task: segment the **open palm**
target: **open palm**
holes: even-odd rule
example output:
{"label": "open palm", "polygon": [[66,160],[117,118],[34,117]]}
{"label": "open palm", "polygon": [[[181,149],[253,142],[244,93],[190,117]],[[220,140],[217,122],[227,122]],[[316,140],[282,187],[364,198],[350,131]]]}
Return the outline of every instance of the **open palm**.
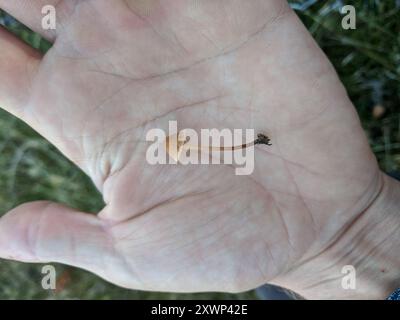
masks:
{"label": "open palm", "polygon": [[[367,209],[380,189],[381,175],[361,128],[356,113],[331,65],[285,1],[179,1],[103,0],[69,1],[41,0],[29,1],[30,11],[20,5],[28,1],[2,1],[0,6],[38,31],[40,23],[40,7],[50,2],[57,3],[59,23],[56,33],[40,32],[56,42],[53,47],[43,58],[1,30],[0,73],[10,81],[0,84],[0,99],[5,108],[26,122],[50,141],[89,175],[103,195],[107,205],[98,216],[78,212],[57,204],[45,202],[29,203],[15,209],[0,220],[0,257],[31,262],[56,261],[87,269],[116,284],[135,289],[173,291],[237,291],[249,289],[270,281],[276,282],[305,265],[309,265],[339,238],[343,230]],[[168,120],[177,120],[179,128],[254,129],[269,135],[273,146],[257,146],[255,152],[255,170],[250,176],[236,176],[232,165],[149,165],[145,156],[149,144],[144,138],[150,128],[168,129]]]}

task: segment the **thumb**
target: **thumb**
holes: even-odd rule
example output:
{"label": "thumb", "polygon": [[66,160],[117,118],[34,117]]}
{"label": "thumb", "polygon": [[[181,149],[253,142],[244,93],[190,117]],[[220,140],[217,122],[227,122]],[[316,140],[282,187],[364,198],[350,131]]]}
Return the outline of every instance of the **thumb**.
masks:
{"label": "thumb", "polygon": [[10,259],[27,262],[57,262],[79,267],[95,273],[107,279],[108,270],[113,264],[114,254],[112,238],[108,234],[104,222],[94,215],[80,212],[55,203],[42,201],[24,204],[12,210],[0,219],[0,258]]}

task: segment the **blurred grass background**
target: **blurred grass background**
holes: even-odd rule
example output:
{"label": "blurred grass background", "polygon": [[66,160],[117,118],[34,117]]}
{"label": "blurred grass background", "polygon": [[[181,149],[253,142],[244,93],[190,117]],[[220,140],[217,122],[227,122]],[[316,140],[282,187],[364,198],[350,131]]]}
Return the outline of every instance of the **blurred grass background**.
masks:
{"label": "blurred grass background", "polygon": [[[335,0],[329,1],[305,0],[307,1],[291,1],[292,6],[297,12],[309,30],[334,64],[357,109],[370,142],[382,168],[387,172],[397,172],[400,167],[400,0],[368,0],[350,1],[356,7],[357,17],[357,30],[342,30],[341,25],[342,16],[340,12],[341,7],[347,3]],[[31,200],[46,199],[65,203],[77,208],[91,212],[98,212],[103,206],[102,199],[88,178],[45,140],[24,124],[4,111],[0,110],[0,215],[19,204]],[[41,286],[41,271],[42,265],[17,263],[0,260],[0,299],[192,299],[239,299],[256,298],[254,292],[233,295],[220,293],[180,294],[143,292],[118,288],[86,272],[67,266],[55,265],[57,272],[57,291],[43,290]],[[52,46],[0,10],[0,23],[32,46],[44,52]]]}

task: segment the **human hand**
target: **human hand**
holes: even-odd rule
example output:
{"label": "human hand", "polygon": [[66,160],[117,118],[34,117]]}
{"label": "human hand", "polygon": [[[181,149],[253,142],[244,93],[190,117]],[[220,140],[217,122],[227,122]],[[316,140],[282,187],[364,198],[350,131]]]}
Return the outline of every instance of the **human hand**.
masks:
{"label": "human hand", "polygon": [[[342,249],[353,239],[352,229],[358,235],[372,223],[367,217],[389,211],[382,202],[396,185],[382,174],[368,145],[356,113],[331,65],[285,1],[206,1],[158,0],[24,1],[0,1],[0,7],[56,43],[44,58],[1,30],[0,75],[9,81],[0,84],[1,105],[38,131],[88,174],[102,193],[107,206],[96,217],[49,202],[28,203],[15,209],[0,219],[0,257],[30,262],[60,262],[89,270],[118,285],[134,289],[172,291],[242,291],[269,282],[285,285],[310,297],[338,296],[334,286],[340,286],[340,267],[357,262],[358,256],[347,256]],[[181,128],[251,128],[271,136],[273,147],[257,147],[255,153],[255,170],[251,176],[236,176],[230,166],[163,165],[151,166],[146,161],[146,132],[152,128],[168,129],[168,120],[177,120]],[[57,3],[59,24],[56,33],[40,32],[40,7],[51,2]],[[391,286],[392,282],[375,290],[372,295],[381,296]],[[364,298],[369,282],[356,293]],[[328,280],[330,291],[320,290],[324,280]],[[385,216],[381,221],[393,221]]]}

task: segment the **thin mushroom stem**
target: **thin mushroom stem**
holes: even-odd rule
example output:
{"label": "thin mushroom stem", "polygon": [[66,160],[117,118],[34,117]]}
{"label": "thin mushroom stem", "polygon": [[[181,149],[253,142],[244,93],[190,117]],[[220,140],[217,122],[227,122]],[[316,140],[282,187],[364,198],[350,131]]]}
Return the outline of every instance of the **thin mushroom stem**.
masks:
{"label": "thin mushroom stem", "polygon": [[178,139],[179,134],[167,137],[165,144],[166,149],[169,155],[177,162],[183,150],[209,151],[230,151],[246,149],[246,148],[257,145],[262,145],[272,146],[271,141],[269,137],[263,134],[258,134],[256,139],[252,142],[240,145],[227,147],[220,147],[210,146],[206,147],[197,145],[198,144],[192,145],[190,143],[190,138],[188,137],[183,141]]}
{"label": "thin mushroom stem", "polygon": [[215,146],[204,147],[196,145],[195,146],[191,146],[188,139],[183,142],[181,146],[181,147],[185,146],[186,149],[192,150],[196,150],[200,151],[202,150],[223,151],[229,151],[240,150],[245,149],[252,146],[262,144],[270,146],[272,145],[269,138],[266,135],[262,134],[257,134],[257,139],[249,143],[235,146],[225,147],[213,147]]}

